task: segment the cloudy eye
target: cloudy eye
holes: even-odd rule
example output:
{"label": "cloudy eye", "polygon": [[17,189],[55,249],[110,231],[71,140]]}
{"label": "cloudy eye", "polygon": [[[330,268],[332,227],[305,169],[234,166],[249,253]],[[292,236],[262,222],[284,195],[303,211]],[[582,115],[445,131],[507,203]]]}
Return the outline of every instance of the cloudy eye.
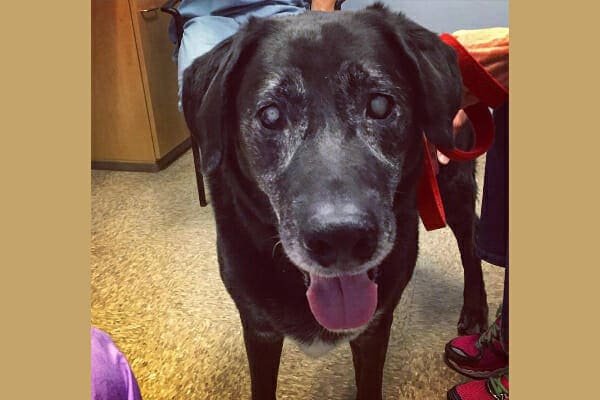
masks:
{"label": "cloudy eye", "polygon": [[270,129],[283,129],[283,119],[282,114],[280,110],[277,106],[272,104],[263,108],[259,110],[258,115],[261,122],[264,127]]}
{"label": "cloudy eye", "polygon": [[375,94],[370,97],[367,107],[367,116],[374,119],[383,119],[387,117],[390,113],[393,106],[393,102],[390,96],[385,95],[381,94]]}

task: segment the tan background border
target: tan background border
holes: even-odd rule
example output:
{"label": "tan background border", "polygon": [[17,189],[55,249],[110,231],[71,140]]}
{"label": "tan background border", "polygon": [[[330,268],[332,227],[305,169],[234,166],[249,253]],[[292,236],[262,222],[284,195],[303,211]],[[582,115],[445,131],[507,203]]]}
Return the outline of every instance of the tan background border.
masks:
{"label": "tan background border", "polygon": [[598,164],[599,66],[598,47],[598,11],[581,3],[510,1],[511,49],[510,184],[511,332],[511,399],[589,399],[598,397],[598,300],[599,264],[597,250],[600,246],[598,242]]}
{"label": "tan background border", "polygon": [[90,312],[89,289],[90,173],[90,2],[77,0],[56,2],[34,1],[10,2],[4,3],[0,37],[2,53],[0,84],[3,99],[1,117],[1,171],[0,222],[2,237],[0,248],[0,292],[2,345],[0,399],[89,399],[89,330]]}
{"label": "tan background border", "polygon": [[[18,2],[6,8],[1,31],[3,57],[1,78],[3,95],[1,183],[2,269],[1,288],[3,363],[1,398],[89,399],[89,363],[90,79],[90,3],[80,0],[53,4],[45,2]],[[596,229],[598,196],[585,188],[597,188],[598,114],[598,11],[583,9],[580,2],[566,3],[512,1],[510,5],[511,49],[511,390],[514,399],[586,399],[597,395],[598,318],[598,260],[593,251],[600,246]]]}

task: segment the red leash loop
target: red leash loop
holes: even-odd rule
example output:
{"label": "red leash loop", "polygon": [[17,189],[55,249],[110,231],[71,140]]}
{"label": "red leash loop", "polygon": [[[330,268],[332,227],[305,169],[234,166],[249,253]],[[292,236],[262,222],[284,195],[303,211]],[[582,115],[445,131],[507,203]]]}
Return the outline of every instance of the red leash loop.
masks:
{"label": "red leash loop", "polygon": [[[475,135],[475,142],[472,149],[468,151],[456,149],[437,149],[453,161],[465,161],[474,159],[487,151],[492,146],[494,135],[494,123],[488,107],[496,108],[508,100],[508,93],[504,87],[476,61],[454,37],[448,34],[442,34],[440,38],[457,52],[463,83],[481,102],[464,109],[473,127]],[[426,229],[431,230],[438,229],[446,226],[445,212],[438,185],[434,163],[427,139],[423,136],[425,150],[424,161],[424,168],[418,186],[418,207],[421,218]]]}
{"label": "red leash loop", "polygon": [[438,150],[452,160],[457,161],[466,161],[474,159],[483,154],[491,147],[494,137],[494,122],[487,106],[482,103],[478,103],[467,107],[464,110],[468,117],[473,127],[475,135],[475,142],[471,150],[465,151],[458,149],[446,149],[438,148]]}

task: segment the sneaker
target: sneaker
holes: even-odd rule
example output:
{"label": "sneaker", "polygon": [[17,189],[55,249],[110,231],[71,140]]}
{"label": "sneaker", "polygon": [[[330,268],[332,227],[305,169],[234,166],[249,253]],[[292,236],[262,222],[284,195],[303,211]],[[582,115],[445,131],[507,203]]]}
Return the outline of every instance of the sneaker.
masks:
{"label": "sneaker", "polygon": [[500,375],[502,376],[489,378],[486,380],[475,380],[455,386],[447,392],[447,400],[509,400],[508,385],[508,375]]}
{"label": "sneaker", "polygon": [[460,336],[447,343],[445,347],[445,360],[449,367],[462,374],[475,379],[483,379],[504,374],[508,372],[508,355],[502,345],[502,341],[500,336],[501,318],[501,306],[498,311],[496,320],[482,335],[472,335]]}

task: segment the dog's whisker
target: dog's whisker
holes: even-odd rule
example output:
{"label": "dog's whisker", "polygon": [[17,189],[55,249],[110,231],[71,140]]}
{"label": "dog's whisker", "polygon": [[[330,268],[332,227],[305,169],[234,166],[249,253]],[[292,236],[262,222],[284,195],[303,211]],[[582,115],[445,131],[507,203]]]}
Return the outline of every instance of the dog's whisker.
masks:
{"label": "dog's whisker", "polygon": [[275,252],[278,245],[282,245],[282,241],[280,240],[276,242],[273,247],[272,252],[272,258],[276,257],[275,256]]}

